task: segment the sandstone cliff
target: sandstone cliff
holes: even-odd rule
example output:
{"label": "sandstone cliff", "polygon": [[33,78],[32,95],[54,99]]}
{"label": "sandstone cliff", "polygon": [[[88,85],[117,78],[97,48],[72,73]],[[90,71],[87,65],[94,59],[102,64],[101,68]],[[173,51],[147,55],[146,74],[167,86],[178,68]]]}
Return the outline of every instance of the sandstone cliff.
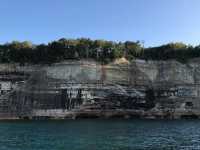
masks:
{"label": "sandstone cliff", "polygon": [[2,64],[0,68],[1,72],[22,72],[25,74],[29,74],[29,78],[23,83],[16,83],[16,85],[10,92],[8,99],[10,105],[8,107],[15,113],[17,117],[24,117],[35,118],[39,117],[61,118],[70,117],[74,118],[79,116],[84,117],[110,117],[114,116],[127,118],[132,117],[157,118],[200,118],[200,109],[200,85],[199,87],[200,80],[199,73],[200,75],[200,59],[192,60],[185,65],[173,60],[169,61],[151,61],[137,60],[130,62],[124,59],[119,59],[114,62],[104,65],[98,62],[91,60],[74,60],[48,65],[34,65],[20,66],[16,64],[11,65],[9,64]]}

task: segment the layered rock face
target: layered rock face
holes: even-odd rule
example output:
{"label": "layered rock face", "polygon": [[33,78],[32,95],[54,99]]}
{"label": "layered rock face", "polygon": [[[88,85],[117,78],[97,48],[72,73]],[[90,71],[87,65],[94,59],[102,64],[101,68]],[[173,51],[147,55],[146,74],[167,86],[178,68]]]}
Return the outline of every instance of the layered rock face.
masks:
{"label": "layered rock face", "polygon": [[[10,65],[9,70],[20,72],[31,75],[30,77],[22,83],[15,83],[15,87],[9,92],[7,100],[9,104],[7,112],[12,111],[16,117],[29,118],[59,118],[94,117],[122,117],[129,118],[133,117],[146,118],[200,118],[200,85],[199,87],[200,79],[200,66],[199,68],[200,61],[196,60],[192,60],[186,64],[182,64],[173,60],[169,61],[151,61],[137,60],[130,62],[125,59],[120,59],[108,64],[104,65],[98,62],[91,60],[70,60],[65,62],[54,64],[50,66],[45,65],[25,66],[21,67],[17,65]],[[9,69],[2,64],[1,69],[2,72]]]}

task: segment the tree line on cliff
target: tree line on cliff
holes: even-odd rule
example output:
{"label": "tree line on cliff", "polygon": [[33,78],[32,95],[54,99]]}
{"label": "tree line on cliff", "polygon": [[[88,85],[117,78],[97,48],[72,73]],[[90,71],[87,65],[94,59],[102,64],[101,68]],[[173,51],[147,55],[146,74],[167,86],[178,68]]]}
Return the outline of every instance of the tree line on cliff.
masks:
{"label": "tree line on cliff", "polygon": [[183,63],[192,58],[200,57],[200,46],[195,47],[187,45],[183,43],[171,43],[163,45],[157,47],[143,48],[142,43],[139,41],[134,42],[132,41],[121,42],[117,42],[101,40],[93,40],[85,38],[75,39],[66,39],[62,38],[62,39],[48,43],[48,44],[33,45],[32,43],[26,41],[24,42],[13,41],[13,42],[0,45],[0,63],[11,63],[16,62],[22,65],[26,63],[46,63],[50,64],[56,62],[58,62],[69,59],[75,59],[90,58],[95,59],[103,63],[107,63],[112,61],[118,58],[125,57],[130,60],[138,58],[138,59],[151,60],[167,60],[174,59]]}

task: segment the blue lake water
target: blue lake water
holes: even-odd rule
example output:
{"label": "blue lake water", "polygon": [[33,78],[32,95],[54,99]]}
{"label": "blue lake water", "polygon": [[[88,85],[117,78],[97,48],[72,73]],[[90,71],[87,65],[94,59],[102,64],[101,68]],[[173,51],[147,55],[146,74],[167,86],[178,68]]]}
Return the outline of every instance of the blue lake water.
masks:
{"label": "blue lake water", "polygon": [[162,149],[166,150],[181,149],[186,150],[195,149],[200,150],[200,120],[176,120],[172,121],[168,120],[127,120],[113,119],[109,120],[87,119],[84,120],[77,120],[55,121],[20,121],[0,122],[0,150],[146,150],[158,150]]}

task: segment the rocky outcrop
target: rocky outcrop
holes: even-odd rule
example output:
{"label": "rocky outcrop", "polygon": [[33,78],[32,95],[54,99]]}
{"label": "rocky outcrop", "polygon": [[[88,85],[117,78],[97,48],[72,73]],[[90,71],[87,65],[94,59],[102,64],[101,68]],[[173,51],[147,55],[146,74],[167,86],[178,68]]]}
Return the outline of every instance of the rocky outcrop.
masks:
{"label": "rocky outcrop", "polygon": [[[186,64],[182,64],[176,61],[151,61],[137,60],[130,62],[124,59],[121,59],[106,65],[92,60],[74,60],[48,65],[30,65],[26,66],[10,65],[8,68],[13,71],[20,72],[31,75],[28,79],[24,79],[23,83],[17,83],[7,97],[7,103],[9,103],[7,110],[10,114],[11,110],[18,118],[33,118],[37,119],[44,118],[61,118],[98,117],[103,117],[144,118],[167,118],[171,119],[182,118],[200,118],[200,80],[199,73],[200,75],[199,59],[192,60]],[[6,72],[6,65],[2,65],[0,72]]]}

